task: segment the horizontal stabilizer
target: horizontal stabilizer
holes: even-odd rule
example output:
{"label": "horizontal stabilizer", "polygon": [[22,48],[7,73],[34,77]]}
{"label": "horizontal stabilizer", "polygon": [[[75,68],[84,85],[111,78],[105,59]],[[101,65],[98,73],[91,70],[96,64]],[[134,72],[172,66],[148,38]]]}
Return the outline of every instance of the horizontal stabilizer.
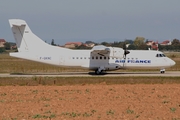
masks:
{"label": "horizontal stabilizer", "polygon": [[11,24],[14,26],[23,26],[24,25],[25,27],[25,24]]}
{"label": "horizontal stabilizer", "polygon": [[26,25],[26,22],[23,20],[17,19],[10,19],[9,22],[11,23],[11,27],[14,26],[19,26],[17,27],[24,26]]}

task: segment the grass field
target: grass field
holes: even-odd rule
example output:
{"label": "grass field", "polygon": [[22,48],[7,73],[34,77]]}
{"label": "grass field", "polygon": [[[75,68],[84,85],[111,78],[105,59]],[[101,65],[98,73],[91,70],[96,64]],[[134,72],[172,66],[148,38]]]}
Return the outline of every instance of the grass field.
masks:
{"label": "grass field", "polygon": [[13,85],[28,86],[47,85],[63,86],[64,85],[78,85],[95,84],[102,84],[106,85],[121,84],[180,84],[180,77],[97,77],[99,76],[93,77],[39,77],[33,76],[35,77],[0,77],[0,86]]}
{"label": "grass field", "polygon": [[[0,73],[52,73],[69,72],[74,72],[83,71],[87,72],[90,70],[79,68],[61,67],[45,64],[31,61],[20,59],[8,56],[10,55],[6,53],[7,54],[0,54]],[[165,53],[168,57],[172,58],[176,63],[176,65],[170,68],[166,69],[168,71],[179,71],[180,69],[180,53],[178,52],[168,52],[170,53]],[[119,72],[124,71],[141,71],[143,70],[119,70]],[[159,69],[148,70],[148,69],[143,71],[159,71]]]}

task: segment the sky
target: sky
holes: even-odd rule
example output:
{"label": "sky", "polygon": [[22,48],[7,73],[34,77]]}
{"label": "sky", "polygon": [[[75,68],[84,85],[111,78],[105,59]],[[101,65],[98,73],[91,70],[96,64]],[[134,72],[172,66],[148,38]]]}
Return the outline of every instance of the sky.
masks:
{"label": "sky", "polygon": [[171,40],[175,38],[180,39],[180,0],[27,0],[29,1],[21,0],[0,0],[0,38],[4,38],[7,42],[14,42],[13,36],[9,26],[8,19],[22,19],[26,21],[33,32],[42,39],[50,43],[53,38],[55,43],[62,45],[68,42],[84,42],[90,40],[96,42],[112,42],[120,40],[130,39],[134,40],[137,36],[141,36],[147,39],[151,40],[160,41],[169,39]]}

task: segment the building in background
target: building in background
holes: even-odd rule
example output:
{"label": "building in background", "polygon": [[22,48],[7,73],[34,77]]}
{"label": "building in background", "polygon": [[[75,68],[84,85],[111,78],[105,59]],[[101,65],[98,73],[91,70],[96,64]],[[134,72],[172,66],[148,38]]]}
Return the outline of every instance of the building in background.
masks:
{"label": "building in background", "polygon": [[0,39],[0,47],[4,47],[4,44],[7,42],[3,39]]}
{"label": "building in background", "polygon": [[162,45],[171,45],[172,44],[170,40],[166,40],[161,43],[159,44]]}
{"label": "building in background", "polygon": [[152,40],[149,41],[148,42],[147,40],[146,45],[151,46],[151,49],[158,50],[158,41],[156,42]]}
{"label": "building in background", "polygon": [[67,48],[74,48],[82,45],[84,43],[80,42],[70,42],[66,43],[64,47]]}

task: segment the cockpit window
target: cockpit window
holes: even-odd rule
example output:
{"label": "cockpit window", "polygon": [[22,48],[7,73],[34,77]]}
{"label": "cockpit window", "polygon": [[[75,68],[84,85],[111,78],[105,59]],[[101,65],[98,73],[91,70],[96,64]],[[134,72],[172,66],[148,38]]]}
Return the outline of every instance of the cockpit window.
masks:
{"label": "cockpit window", "polygon": [[163,57],[167,57],[163,54],[162,53]]}
{"label": "cockpit window", "polygon": [[163,54],[156,54],[156,57],[167,57]]}

